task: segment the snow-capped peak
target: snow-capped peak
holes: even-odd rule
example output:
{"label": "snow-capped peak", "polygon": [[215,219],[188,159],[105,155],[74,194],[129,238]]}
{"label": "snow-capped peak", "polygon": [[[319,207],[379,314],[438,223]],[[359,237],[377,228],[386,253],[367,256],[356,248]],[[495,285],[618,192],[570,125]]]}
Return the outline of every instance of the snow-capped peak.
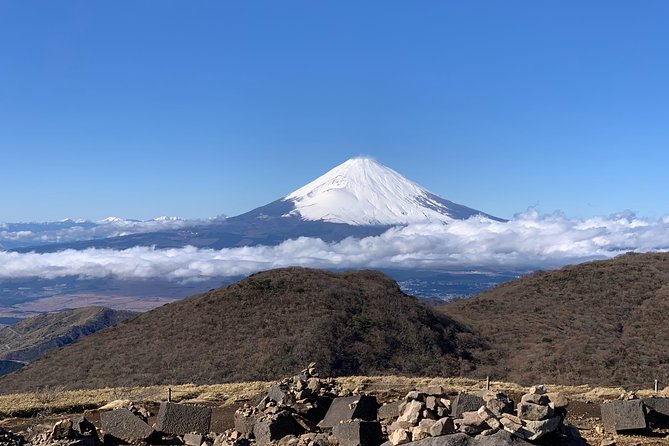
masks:
{"label": "snow-capped peak", "polygon": [[315,220],[356,225],[391,225],[424,222],[440,222],[449,223],[455,219],[468,218],[481,212],[450,202],[439,197],[393,170],[369,158],[353,158],[334,168],[322,176],[284,197],[283,201],[292,201],[295,207],[288,215],[294,215],[306,220]]}

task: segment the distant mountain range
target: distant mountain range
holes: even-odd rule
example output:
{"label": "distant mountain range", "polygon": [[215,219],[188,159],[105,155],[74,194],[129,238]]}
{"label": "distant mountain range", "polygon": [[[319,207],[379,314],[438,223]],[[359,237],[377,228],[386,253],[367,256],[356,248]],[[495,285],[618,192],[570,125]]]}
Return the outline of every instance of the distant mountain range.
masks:
{"label": "distant mountain range", "polygon": [[[369,158],[355,158],[347,161],[306,185],[273,202],[234,217],[193,222],[165,217],[144,222],[111,218],[98,223],[66,221],[55,223],[54,229],[67,230],[55,244],[52,237],[45,242],[25,236],[23,242],[12,241],[16,251],[54,252],[65,249],[106,248],[125,249],[137,246],[154,246],[158,248],[175,248],[189,245],[217,249],[232,247],[262,245],[275,245],[289,239],[303,236],[319,238],[327,242],[342,240],[347,237],[363,237],[380,235],[391,227],[413,223],[447,223],[476,216],[500,221],[504,220],[440,197],[406,178],[395,171]],[[35,231],[35,223],[25,227],[25,231]],[[82,239],[75,239],[77,230],[86,236]],[[10,248],[10,241],[0,239],[6,248]],[[7,226],[16,231],[20,226]]]}

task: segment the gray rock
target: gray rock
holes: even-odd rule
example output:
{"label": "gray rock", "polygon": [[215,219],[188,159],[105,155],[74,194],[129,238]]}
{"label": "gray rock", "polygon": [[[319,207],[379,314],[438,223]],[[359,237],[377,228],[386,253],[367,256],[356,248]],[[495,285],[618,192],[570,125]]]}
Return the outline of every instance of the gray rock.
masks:
{"label": "gray rock", "polygon": [[517,416],[524,420],[537,421],[545,419],[552,416],[552,410],[550,407],[532,403],[530,402],[522,402],[518,405],[517,412]]}
{"label": "gray rock", "polygon": [[477,437],[474,440],[470,445],[473,446],[530,446],[530,443],[520,438],[514,436],[504,430],[500,430],[495,433],[490,435]]}
{"label": "gray rock", "polygon": [[73,437],[73,422],[69,419],[64,419],[54,424],[52,429],[51,436],[52,440],[64,440]]}
{"label": "gray rock", "polygon": [[420,401],[416,400],[411,400],[408,404],[404,405],[403,411],[401,415],[399,416],[398,421],[405,421],[415,425],[421,417],[424,405],[424,403]]}
{"label": "gray rock", "polygon": [[402,403],[401,399],[400,401],[391,402],[383,405],[378,408],[378,420],[391,421],[396,418],[400,416],[399,408]]}
{"label": "gray rock", "polygon": [[204,434],[208,433],[210,429],[212,409],[204,407],[178,404],[171,402],[162,402],[159,411],[156,421],[156,429],[161,432],[178,435],[182,435],[193,432]]}
{"label": "gray rock", "polygon": [[184,434],[183,439],[185,445],[190,446],[201,446],[204,439],[203,435],[199,434],[187,433],[188,434]]}
{"label": "gray rock", "polygon": [[485,401],[479,396],[473,394],[461,392],[457,395],[452,404],[451,409],[451,415],[457,418],[461,416],[464,412],[477,411],[480,407],[485,405]]}
{"label": "gray rock", "polygon": [[261,445],[268,444],[273,441],[277,441],[289,435],[300,435],[303,430],[288,411],[282,411],[272,416],[261,417],[257,420],[254,426],[253,433],[257,444]]}
{"label": "gray rock", "polygon": [[251,435],[253,432],[253,427],[258,416],[254,415],[246,414],[239,411],[236,411],[234,415],[234,429],[242,434],[242,435],[247,436]]}
{"label": "gray rock", "polygon": [[425,393],[416,391],[411,391],[406,395],[405,399],[410,401],[413,400],[420,401],[424,401],[427,395]]}
{"label": "gray rock", "polygon": [[453,419],[449,417],[445,417],[438,420],[434,422],[430,428],[430,436],[435,437],[455,433],[456,431],[454,424]]}
{"label": "gray rock", "polygon": [[502,425],[492,412],[485,406],[481,406],[477,412],[480,418],[485,421],[485,423],[493,429],[501,429]]}
{"label": "gray rock", "polygon": [[406,429],[397,429],[390,432],[389,441],[391,444],[396,446],[399,445],[411,442],[412,439],[411,432]]}
{"label": "gray rock", "polygon": [[335,398],[332,403],[323,420],[318,425],[322,428],[331,428],[343,421],[358,419],[368,421],[375,421],[377,417],[377,402],[375,397],[362,395],[364,396],[343,397]]}
{"label": "gray rock", "polygon": [[421,389],[420,388],[420,392],[424,393],[429,396],[433,396],[440,397],[444,395],[445,394],[444,390],[442,386],[428,386]]}
{"label": "gray rock", "polygon": [[379,446],[382,442],[382,432],[380,423],[377,421],[370,421],[354,420],[335,425],[333,428],[333,435],[338,441],[340,446]]}
{"label": "gray rock", "polygon": [[601,405],[601,418],[605,430],[612,433],[629,430],[644,429],[647,427],[644,410],[643,401],[639,399],[635,400],[618,400],[606,402]]}
{"label": "gray rock", "polygon": [[457,433],[450,435],[445,435],[437,437],[431,437],[421,440],[409,443],[406,445],[417,446],[468,446],[472,445],[471,441],[474,441],[468,435],[461,433]]}
{"label": "gray rock", "polygon": [[669,398],[658,397],[644,398],[643,403],[648,409],[648,413],[647,420],[651,427],[658,428],[669,428]]}
{"label": "gray rock", "polygon": [[145,440],[151,437],[154,433],[154,429],[137,416],[127,409],[115,409],[117,410],[102,412],[100,416],[101,429],[107,434],[121,440],[130,442],[140,440]]}
{"label": "gray rock", "polygon": [[280,384],[276,384],[269,389],[268,396],[269,400],[273,401],[280,405],[287,405],[291,403],[292,399],[288,391],[287,386]]}
{"label": "gray rock", "polygon": [[550,401],[549,395],[544,394],[526,394],[521,397],[521,403],[526,403],[524,402],[542,405],[548,405]]}
{"label": "gray rock", "polygon": [[524,430],[530,434],[528,435],[526,434],[525,438],[528,440],[533,441],[537,440],[545,435],[557,430],[562,420],[561,417],[553,417],[548,419],[539,421],[524,421]]}
{"label": "gray rock", "polygon": [[435,412],[438,406],[438,401],[437,397],[431,395],[426,397],[425,401],[425,405],[427,409]]}

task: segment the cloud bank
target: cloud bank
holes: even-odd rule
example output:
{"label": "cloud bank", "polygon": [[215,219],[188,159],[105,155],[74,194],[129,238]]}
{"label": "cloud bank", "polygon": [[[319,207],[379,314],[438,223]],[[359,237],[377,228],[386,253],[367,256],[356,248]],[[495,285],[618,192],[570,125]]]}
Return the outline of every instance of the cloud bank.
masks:
{"label": "cloud bank", "polygon": [[566,264],[613,257],[624,252],[663,251],[669,249],[669,217],[653,220],[638,218],[631,213],[581,220],[568,218],[561,214],[541,215],[531,208],[505,224],[478,217],[449,224],[417,224],[391,229],[379,236],[357,239],[349,238],[337,243],[327,243],[319,239],[304,237],[284,242],[276,246],[258,246],[215,250],[190,247],[175,249],[160,249],[137,247],[120,251],[108,249],[69,250],[46,254],[0,252],[0,279],[37,277],[50,279],[66,276],[132,278],[165,278],[176,281],[184,281],[244,275],[272,268],[290,266],[305,266],[323,268],[415,268],[441,270],[484,269],[500,271],[524,271],[555,268]]}
{"label": "cloud bank", "polygon": [[179,229],[193,226],[210,224],[221,221],[224,217],[218,217],[208,220],[190,220],[173,217],[159,217],[155,219],[143,221],[135,220],[129,220],[113,217],[96,222],[88,221],[63,220],[58,222],[32,223],[0,223],[0,248],[12,249],[20,247],[29,247],[48,244],[98,239],[140,233]]}

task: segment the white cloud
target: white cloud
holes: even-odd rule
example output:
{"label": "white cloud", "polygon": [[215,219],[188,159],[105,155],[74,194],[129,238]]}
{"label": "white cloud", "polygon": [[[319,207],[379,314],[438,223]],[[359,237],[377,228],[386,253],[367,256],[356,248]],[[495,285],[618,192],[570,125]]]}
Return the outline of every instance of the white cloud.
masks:
{"label": "white cloud", "polygon": [[638,218],[630,213],[606,217],[596,217],[585,220],[571,219],[557,213],[543,216],[531,209],[506,223],[474,218],[449,224],[417,224],[391,229],[379,236],[360,239],[349,238],[337,243],[327,243],[319,239],[302,237],[273,246],[242,247],[217,250],[188,247],[177,249],[160,249],[137,247],[120,251],[107,249],[69,250],[46,254],[0,252],[0,278],[21,278],[30,277],[53,278],[72,275],[90,277],[144,278],[161,277],[177,281],[242,275],[271,268],[287,266],[305,266],[329,268],[405,268],[523,270],[547,269],[587,260],[609,258],[626,251],[659,251],[669,249],[669,217],[655,221]]}

